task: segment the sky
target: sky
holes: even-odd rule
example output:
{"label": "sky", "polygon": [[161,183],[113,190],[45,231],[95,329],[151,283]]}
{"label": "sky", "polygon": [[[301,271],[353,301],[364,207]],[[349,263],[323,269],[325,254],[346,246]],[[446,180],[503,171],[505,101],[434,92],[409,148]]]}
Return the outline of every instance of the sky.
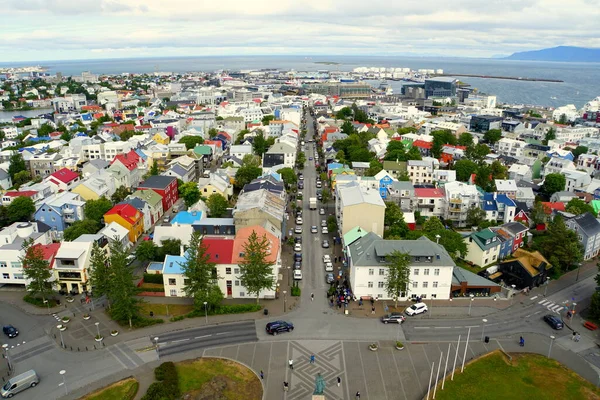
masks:
{"label": "sky", "polygon": [[600,47],[600,9],[596,0],[438,0],[217,0],[2,0],[0,24],[0,62],[88,59],[221,55],[433,55],[457,57],[489,57],[562,45]]}

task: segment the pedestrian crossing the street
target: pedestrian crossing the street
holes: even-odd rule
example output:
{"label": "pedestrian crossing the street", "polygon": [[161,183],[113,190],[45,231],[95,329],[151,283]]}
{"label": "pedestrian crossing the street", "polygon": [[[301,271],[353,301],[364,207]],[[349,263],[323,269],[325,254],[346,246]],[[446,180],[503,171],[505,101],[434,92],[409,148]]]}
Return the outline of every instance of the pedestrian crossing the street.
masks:
{"label": "pedestrian crossing the street", "polygon": [[566,307],[562,304],[557,304],[549,300],[542,300],[537,303],[550,311],[555,313],[560,314],[560,311],[564,309]]}

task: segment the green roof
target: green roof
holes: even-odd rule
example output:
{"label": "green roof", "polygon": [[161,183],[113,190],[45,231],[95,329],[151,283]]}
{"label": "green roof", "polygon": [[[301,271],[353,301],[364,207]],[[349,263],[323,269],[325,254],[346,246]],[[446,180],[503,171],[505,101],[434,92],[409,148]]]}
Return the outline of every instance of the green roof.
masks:
{"label": "green roof", "polygon": [[162,203],[162,196],[161,196],[153,190],[138,190],[131,194],[132,197],[135,197],[145,201],[149,203],[153,207],[161,203]]}
{"label": "green roof", "polygon": [[193,150],[194,153],[198,155],[208,155],[212,154],[212,150],[210,146],[204,145],[197,145]]}
{"label": "green roof", "polygon": [[345,234],[343,237],[343,242],[345,246],[347,246],[354,242],[368,233],[366,230],[360,228],[360,226],[356,226]]}
{"label": "green roof", "polygon": [[600,210],[600,200],[592,200],[591,203],[591,205],[596,213],[597,213],[597,215]]}

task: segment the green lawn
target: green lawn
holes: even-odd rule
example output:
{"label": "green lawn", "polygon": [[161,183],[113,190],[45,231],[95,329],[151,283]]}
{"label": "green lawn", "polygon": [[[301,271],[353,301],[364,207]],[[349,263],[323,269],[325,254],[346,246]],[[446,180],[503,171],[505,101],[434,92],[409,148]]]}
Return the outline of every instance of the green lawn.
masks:
{"label": "green lawn", "polygon": [[81,400],[131,400],[135,398],[139,385],[137,381],[133,378],[128,378],[113,384],[82,398]]}
{"label": "green lawn", "polygon": [[[149,316],[151,310],[156,316],[163,316],[167,315],[167,304],[147,303],[142,303],[140,309],[140,314],[146,317]],[[181,304],[168,304],[168,313],[169,317],[174,317],[189,314],[193,309],[193,305]]]}
{"label": "green lawn", "polygon": [[466,399],[493,400],[519,399],[551,400],[560,399],[579,400],[600,399],[600,391],[596,387],[554,360],[535,354],[523,354],[513,355],[513,359],[511,364],[501,352],[494,352],[466,366],[464,373],[455,373],[454,381],[446,381],[444,390],[437,389],[436,400],[462,400]]}
{"label": "green lawn", "polygon": [[184,362],[176,364],[181,392],[183,394],[191,392],[198,392],[202,387],[206,383],[217,377],[224,378],[227,382],[227,387],[223,394],[227,400],[257,400],[262,399],[262,387],[257,376],[247,368],[240,364],[229,360],[219,359],[203,358],[194,361]]}

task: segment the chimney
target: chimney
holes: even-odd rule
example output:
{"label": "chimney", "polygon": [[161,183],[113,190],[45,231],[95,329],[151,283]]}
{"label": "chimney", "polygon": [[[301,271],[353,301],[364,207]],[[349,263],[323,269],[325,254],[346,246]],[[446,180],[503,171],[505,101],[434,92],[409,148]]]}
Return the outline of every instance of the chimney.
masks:
{"label": "chimney", "polygon": [[184,244],[180,245],[180,256],[182,256],[183,257],[185,253],[185,249],[183,245]]}

